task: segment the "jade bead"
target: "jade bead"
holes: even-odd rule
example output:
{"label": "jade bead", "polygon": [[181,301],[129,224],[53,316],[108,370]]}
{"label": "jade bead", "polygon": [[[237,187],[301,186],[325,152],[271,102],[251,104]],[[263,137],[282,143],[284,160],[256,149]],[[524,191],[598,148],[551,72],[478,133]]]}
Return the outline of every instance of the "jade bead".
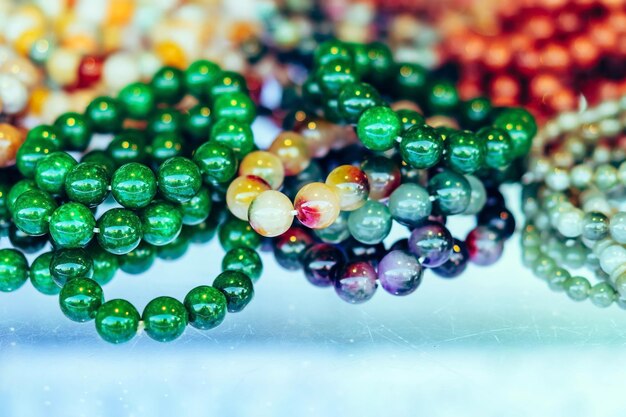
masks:
{"label": "jade bead", "polygon": [[52,194],[61,194],[64,190],[65,180],[68,173],[77,163],[75,159],[65,152],[60,151],[51,153],[38,161],[35,170],[35,181],[38,187],[42,190]]}
{"label": "jade bead", "polygon": [[435,197],[434,205],[436,210],[441,214],[447,215],[458,214],[466,210],[470,202],[471,196],[471,188],[467,179],[463,176],[448,170],[444,170],[431,178],[428,183],[428,187],[429,193]]}
{"label": "jade bead", "polygon": [[313,106],[322,106],[323,96],[319,82],[315,76],[309,76],[302,85],[302,98],[308,103]]}
{"label": "jade bead", "polygon": [[550,288],[555,291],[563,291],[565,288],[566,281],[570,278],[570,274],[566,269],[557,267],[553,269],[547,277],[547,282]]}
{"label": "jade bead", "polygon": [[509,166],[514,159],[513,146],[509,135],[506,130],[494,127],[488,127],[488,126],[479,130],[476,134],[484,143],[486,148],[485,155],[485,165],[490,168],[495,169],[503,169]]}
{"label": "jade bead", "polygon": [[357,135],[365,147],[374,151],[385,151],[391,149],[394,145],[402,130],[402,126],[399,118],[395,112],[388,107],[376,106],[368,109],[363,112],[358,121],[356,129]]}
{"label": "jade bead", "polygon": [[116,163],[106,151],[102,150],[94,150],[89,152],[82,157],[80,161],[82,163],[92,163],[102,168],[105,172],[108,178],[110,178],[116,168]]}
{"label": "jade bead", "polygon": [[377,201],[369,200],[360,208],[351,212],[348,221],[348,227],[352,236],[359,242],[371,245],[378,244],[388,236],[391,229],[392,223],[391,215],[388,206]]}
{"label": "jade bead", "polygon": [[202,183],[202,179],[200,171],[193,161],[189,159],[181,157],[175,157],[168,160],[159,167],[158,174],[158,188],[165,198],[171,201],[181,203],[189,200],[195,196],[199,191]]}
{"label": "jade bead", "polygon": [[180,69],[169,66],[164,66],[155,73],[151,81],[151,87],[153,88],[155,101],[160,103],[175,104],[179,102],[184,97],[185,93],[184,74]]}
{"label": "jade bead", "polygon": [[57,129],[59,137],[64,145],[69,150],[84,151],[88,146],[90,142],[92,134],[92,129],[87,119],[87,117],[81,114],[73,112],[66,112],[58,117],[54,123],[54,127]]}
{"label": "jade bead", "polygon": [[154,174],[152,170],[143,164],[134,162],[123,165],[114,172],[111,182],[111,191],[114,197],[119,204],[127,208],[136,209],[146,207],[155,197],[157,190],[157,182]]}
{"label": "jade bead", "polygon": [[173,204],[165,201],[156,201],[151,203],[143,209],[140,216],[142,223],[143,239],[147,242],[153,245],[160,246],[170,243],[178,236],[182,228],[183,222],[183,217],[180,209]]}
{"label": "jade bead", "polygon": [[27,178],[34,178],[37,163],[48,155],[59,150],[59,146],[56,142],[46,139],[39,139],[35,138],[26,141],[21,145],[16,154],[16,165],[20,173]]}
{"label": "jade bead", "polygon": [[138,216],[129,210],[117,208],[113,208],[104,213],[98,220],[97,224],[99,231],[97,238],[98,242],[103,249],[113,254],[120,255],[127,253],[134,249],[139,245],[142,234],[142,223]]}
{"label": "jade bead", "polygon": [[416,111],[408,109],[400,109],[396,111],[396,113],[400,120],[402,127],[402,132],[405,132],[409,129],[414,126],[420,126],[425,124],[425,119],[423,115]]}
{"label": "jade bead", "polygon": [[54,251],[50,264],[50,271],[54,281],[61,287],[71,280],[78,278],[91,277],[93,273],[93,261],[89,255],[84,249],[76,248],[72,249],[60,249]]}
{"label": "jade bead", "polygon": [[316,67],[332,62],[352,62],[353,58],[352,52],[349,45],[337,39],[332,39],[319,44],[315,50],[313,58]]}
{"label": "jade bead", "polygon": [[213,142],[206,142],[197,149],[193,155],[193,160],[197,165],[204,178],[205,182],[227,183],[237,174],[238,162],[234,152],[229,147]]}
{"label": "jade bead", "polygon": [[94,132],[99,133],[114,133],[121,130],[125,115],[122,103],[119,101],[110,97],[97,97],[86,107],[85,115],[87,119],[92,127]]}
{"label": "jade bead", "polygon": [[73,201],[92,207],[99,205],[105,200],[109,193],[108,187],[109,181],[106,170],[99,165],[91,162],[81,162],[70,169],[65,178],[64,188],[68,198]]}
{"label": "jade bead", "polygon": [[142,317],[145,327],[145,331],[151,339],[161,342],[167,342],[172,341],[181,336],[184,331],[188,321],[188,313],[183,304],[179,301],[171,297],[163,296],[154,299],[147,304],[143,312]]}
{"label": "jade bead", "polygon": [[241,247],[232,249],[227,252],[222,260],[222,271],[240,271],[246,274],[249,278],[255,282],[260,278],[263,270],[263,264],[258,252],[249,248]]}
{"label": "jade bead", "polygon": [[617,296],[611,285],[605,282],[600,282],[592,287],[589,291],[589,298],[594,305],[601,308],[605,308],[610,306]]}
{"label": "jade bead", "polygon": [[209,97],[213,100],[217,99],[218,96],[223,95],[228,95],[237,92],[247,93],[248,91],[244,77],[238,73],[230,71],[222,71],[214,77],[209,86],[208,93]]}
{"label": "jade bead", "polygon": [[395,64],[392,53],[388,46],[381,42],[372,42],[366,46],[368,59],[370,60],[367,76],[370,79],[378,85],[381,85],[389,79],[393,73]]}
{"label": "jade bead", "polygon": [[53,279],[50,269],[50,265],[53,257],[53,252],[46,252],[37,257],[32,263],[30,267],[30,281],[34,288],[41,293],[47,295],[55,295],[60,292],[61,288]]}
{"label": "jade bead", "polygon": [[589,282],[586,278],[579,276],[572,276],[567,279],[564,284],[565,289],[568,296],[573,300],[578,301],[582,301],[588,298],[589,293],[591,286]]}
{"label": "jade bead", "polygon": [[111,281],[119,268],[119,257],[102,249],[96,241],[92,241],[90,245],[87,248],[87,254],[91,257],[93,264],[93,274],[91,278],[99,284],[104,285]]}
{"label": "jade bead", "polygon": [[217,289],[209,286],[198,286],[190,291],[186,296],[184,300],[184,304],[189,314],[189,324],[194,327],[202,330],[206,330],[214,328],[223,322],[227,309],[227,303],[226,296]]}
{"label": "jade bead", "polygon": [[427,96],[427,105],[432,114],[450,113],[455,111],[459,105],[460,101],[459,95],[454,83],[447,81],[435,81],[430,87]]}
{"label": "jade bead", "polygon": [[[476,215],[482,211],[487,201],[487,192],[482,181],[472,175],[466,175],[465,177],[470,185],[471,190],[470,201],[466,209],[462,214],[469,215]],[[506,214],[499,210],[498,216],[494,218],[494,222],[511,223],[505,221],[513,218],[511,216],[506,218]]]}
{"label": "jade bead", "polygon": [[407,99],[412,99],[423,95],[427,86],[428,80],[428,72],[425,68],[418,64],[410,63],[397,64],[395,71],[396,73],[394,87],[397,97]]}
{"label": "jade bead", "polygon": [[254,135],[249,123],[230,119],[219,119],[214,125],[211,130],[210,139],[212,141],[226,146],[233,151],[238,160],[240,160],[254,149]]}
{"label": "jade bead", "polygon": [[149,137],[154,137],[159,134],[164,133],[181,133],[184,122],[182,114],[174,108],[161,108],[155,110],[149,117],[146,127],[146,132]]}
{"label": "jade bead", "polygon": [[147,159],[147,154],[146,139],[142,131],[130,129],[116,135],[106,148],[106,152],[113,161],[116,167],[118,167],[124,164],[133,162],[142,163]]}
{"label": "jade bead", "polygon": [[440,134],[434,128],[424,125],[417,125],[410,128],[401,135],[402,139],[400,143],[400,153],[404,162],[416,169],[426,169],[435,166],[440,160],[442,156],[444,148],[444,143]]}
{"label": "jade bead", "polygon": [[129,274],[137,275],[146,272],[153,265],[157,255],[156,248],[152,245],[143,241],[135,249],[119,257],[119,266],[121,270]]}
{"label": "jade bead", "polygon": [[225,118],[244,123],[252,123],[256,116],[256,107],[253,101],[247,94],[240,92],[235,92],[231,94],[218,96],[213,103],[214,115],[217,119],[223,119]]}
{"label": "jade bead", "polygon": [[180,156],[183,154],[184,141],[179,133],[172,133],[165,132],[156,135],[152,140],[150,147],[150,155],[154,163],[158,165],[173,157]]}
{"label": "jade bead", "polygon": [[185,87],[190,94],[201,100],[205,100],[208,98],[209,88],[214,79],[222,72],[219,65],[207,60],[199,60],[192,63],[186,70],[184,76]]}
{"label": "jade bead", "polygon": [[449,167],[458,172],[465,174],[470,174],[475,172],[482,168],[484,164],[486,151],[484,141],[473,133],[469,131],[458,131],[447,138],[445,143],[447,147],[446,154],[446,160]]}
{"label": "jade bead", "polygon": [[190,245],[190,233],[187,229],[183,227],[180,234],[171,242],[165,245],[160,246],[156,246],[157,257],[164,260],[175,260],[181,258],[185,254],[188,249]]}
{"label": "jade bead", "polygon": [[241,247],[255,249],[261,244],[261,236],[255,232],[248,222],[236,218],[232,216],[220,226],[218,233],[220,243],[223,249],[227,251],[232,249]]}
{"label": "jade bead", "polygon": [[0,292],[11,292],[16,290],[22,286],[28,277],[28,264],[24,255],[20,252],[14,249],[0,249]]}
{"label": "jade bead", "polygon": [[505,130],[511,137],[513,158],[523,157],[529,152],[533,139],[537,131],[537,126],[533,116],[527,110],[520,108],[508,108],[501,111],[496,117],[493,123],[495,127]]}
{"label": "jade bead", "polygon": [[182,212],[182,221],[184,225],[197,225],[207,219],[211,212],[212,206],[212,200],[208,188],[202,187],[196,195],[189,200],[181,203],[180,208]]}
{"label": "jade bead", "polygon": [[488,120],[490,119],[493,107],[489,99],[484,97],[477,97],[462,103],[460,107],[460,118],[464,127],[473,129],[485,125]]}
{"label": "jade bead", "polygon": [[60,206],[55,210],[50,218],[49,225],[49,231],[55,247],[60,248],[76,248],[85,246],[92,238],[94,234],[95,219],[91,211],[86,206],[79,203],[70,202]]}
{"label": "jade bead", "polygon": [[368,54],[368,49],[366,44],[360,43],[354,42],[356,43],[346,43],[347,48],[348,47],[353,59],[353,63],[356,71],[359,76],[366,76],[370,68],[370,63],[371,61]]}
{"label": "jade bead", "polygon": [[202,104],[198,104],[187,111],[184,116],[182,127],[186,135],[197,141],[206,141],[209,137],[213,121],[213,114],[210,107]]}
{"label": "jade bead", "polygon": [[95,318],[95,323],[96,329],[100,337],[107,342],[115,344],[125,343],[132,339],[137,333],[140,319],[140,315],[134,306],[128,301],[121,299],[115,299],[103,303],[97,310]]}
{"label": "jade bead", "polygon": [[401,224],[409,226],[415,226],[428,217],[432,211],[432,204],[429,193],[422,187],[416,184],[410,183],[406,183],[399,186],[391,195],[389,199],[389,210],[392,217]]}
{"label": "jade bead", "polygon": [[126,115],[131,119],[144,120],[148,117],[150,113],[155,107],[155,95],[154,90],[151,86],[141,82],[136,82],[128,85],[119,92],[118,99],[124,109]]}
{"label": "jade bead", "polygon": [[339,94],[338,101],[338,110],[344,120],[348,123],[356,123],[363,112],[373,107],[378,106],[383,102],[377,90],[369,84],[365,83],[355,83],[344,86]]}
{"label": "jade bead", "polygon": [[16,199],[13,209],[13,220],[16,226],[25,233],[31,235],[42,235],[48,233],[49,219],[56,208],[57,204],[49,194],[43,191],[35,189],[24,192]]}
{"label": "jade bead", "polygon": [[73,321],[80,322],[85,322],[94,319],[98,310],[104,301],[102,288],[94,281],[88,278],[77,278],[67,282],[60,291],[59,298],[59,303],[62,311],[66,317]]}
{"label": "jade bead", "polygon": [[32,190],[37,190],[37,186],[34,180],[28,179],[22,179],[13,185],[8,193],[7,198],[7,207],[9,212],[12,213],[14,212],[14,206],[16,201],[24,192]]}
{"label": "jade bead", "polygon": [[314,233],[322,242],[329,243],[340,243],[344,241],[350,237],[350,232],[348,228],[348,220],[350,212],[345,211],[341,211],[339,215],[335,221],[329,226],[323,229],[314,229]]}
{"label": "jade bead", "polygon": [[332,97],[336,97],[344,86],[356,82],[358,77],[352,63],[340,61],[330,61],[318,67],[316,74],[317,81],[319,84],[321,91],[326,95]]}
{"label": "jade bead", "polygon": [[53,143],[59,148],[65,147],[65,145],[60,136],[59,131],[56,126],[53,126],[45,124],[41,124],[29,130],[26,136],[25,141],[38,140],[46,140]]}
{"label": "jade bead", "polygon": [[254,292],[252,280],[245,274],[239,271],[224,271],[216,277],[212,285],[226,296],[228,312],[235,313],[242,311],[252,299],[254,295]]}

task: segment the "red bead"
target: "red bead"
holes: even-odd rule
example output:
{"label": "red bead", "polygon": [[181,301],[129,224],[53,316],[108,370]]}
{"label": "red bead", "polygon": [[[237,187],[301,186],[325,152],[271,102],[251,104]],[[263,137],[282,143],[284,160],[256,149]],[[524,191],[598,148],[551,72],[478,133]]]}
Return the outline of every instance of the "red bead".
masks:
{"label": "red bead", "polygon": [[100,56],[84,56],[81,61],[78,68],[78,73],[77,88],[86,88],[91,86],[98,82],[101,78],[103,68],[104,58]]}

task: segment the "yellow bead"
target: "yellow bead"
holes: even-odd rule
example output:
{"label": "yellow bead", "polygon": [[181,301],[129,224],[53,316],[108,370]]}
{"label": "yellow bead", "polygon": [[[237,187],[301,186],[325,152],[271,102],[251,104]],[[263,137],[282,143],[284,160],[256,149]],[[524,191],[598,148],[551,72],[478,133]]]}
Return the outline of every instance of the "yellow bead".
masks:
{"label": "yellow bead", "polygon": [[297,194],[294,201],[294,205],[298,218],[302,224],[310,228],[317,229],[325,228],[331,225],[338,217],[340,210],[340,203],[339,198],[333,189],[329,186],[323,183],[316,182],[308,184],[301,189]]}
{"label": "yellow bead", "polygon": [[280,159],[275,155],[266,151],[254,151],[245,156],[240,164],[239,175],[243,176],[248,175],[252,175],[260,177],[264,180],[274,189],[279,189],[284,180],[285,173],[283,165]]}
{"label": "yellow bead", "polygon": [[262,178],[254,176],[241,176],[232,181],[227,190],[226,198],[227,206],[233,215],[242,220],[248,220],[248,210],[251,203],[261,192],[271,190],[271,186],[262,179]]}
{"label": "yellow bead", "polygon": [[36,116],[40,115],[43,109],[44,103],[50,93],[50,91],[44,87],[36,87],[32,92],[28,106],[32,114]]}
{"label": "yellow bead", "polygon": [[280,133],[270,146],[269,151],[277,156],[282,161],[285,171],[285,175],[289,176],[296,175],[306,169],[310,163],[310,159],[305,140],[301,135],[295,132],[288,131]]}
{"label": "yellow bead", "polygon": [[133,17],[135,10],[135,2],[130,1],[126,0],[109,0],[108,5],[106,19],[105,21],[106,25],[124,25],[129,23]]}
{"label": "yellow bead", "polygon": [[269,190],[261,193],[253,200],[249,208],[248,216],[251,227],[259,234],[266,237],[273,237],[281,235],[289,229],[293,223],[294,213],[294,207],[288,197],[279,191]]}
{"label": "yellow bead", "polygon": [[349,165],[343,165],[334,169],[328,176],[326,180],[326,184],[333,188],[339,197],[341,210],[348,211],[356,210],[365,204],[368,198],[369,192],[369,183],[366,175],[362,170],[357,167]]}
{"label": "yellow bead", "polygon": [[162,41],[157,44],[155,50],[157,55],[160,59],[164,65],[173,66],[179,68],[186,68],[186,55],[183,49],[176,43],[172,41]]}
{"label": "yellow bead", "polygon": [[15,50],[22,56],[28,56],[29,52],[36,41],[37,41],[45,35],[45,31],[41,28],[36,28],[28,29],[23,32],[18,36],[13,45]]}
{"label": "yellow bead", "polygon": [[53,52],[46,64],[46,68],[49,76],[52,81],[61,86],[67,86],[76,83],[78,75],[78,67],[80,63],[80,55],[76,51],[66,48],[60,48]]}

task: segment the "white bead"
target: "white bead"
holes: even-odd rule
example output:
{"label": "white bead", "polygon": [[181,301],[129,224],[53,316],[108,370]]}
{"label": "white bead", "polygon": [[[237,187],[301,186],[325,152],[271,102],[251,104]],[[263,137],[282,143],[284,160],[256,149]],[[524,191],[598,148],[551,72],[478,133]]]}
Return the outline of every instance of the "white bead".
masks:
{"label": "white bead", "polygon": [[626,244],[626,212],[619,212],[612,216],[610,220],[609,231],[610,229],[611,236],[616,242],[622,244]]}
{"label": "white bead", "polygon": [[263,236],[270,237],[279,236],[288,230],[292,225],[294,216],[294,208],[292,203],[288,197],[279,191],[269,190],[261,193],[254,199],[250,205],[248,213],[248,218],[251,226],[255,231]]}
{"label": "white bead", "polygon": [[138,59],[140,73],[141,79],[146,80],[151,79],[156,72],[162,67],[162,63],[158,57],[154,53],[148,52],[143,52],[139,54]]}
{"label": "white bead", "polygon": [[572,168],[570,172],[570,180],[572,185],[580,189],[587,188],[591,181],[592,180],[594,171],[589,165],[584,164],[580,164]]}
{"label": "white bead", "polygon": [[563,132],[567,132],[571,131],[575,129],[579,126],[579,115],[575,112],[565,112],[560,114],[557,120],[559,126]]}
{"label": "white bead", "polygon": [[117,92],[127,85],[140,79],[141,72],[137,58],[131,54],[126,52],[117,52],[107,58],[103,66],[103,72],[102,74],[103,80],[111,92]]}
{"label": "white bead", "polygon": [[29,95],[26,87],[16,76],[8,74],[0,74],[0,102],[2,102],[2,111],[7,114],[14,114],[18,113],[24,109],[28,103]]}
{"label": "white bead", "polygon": [[582,234],[583,226],[583,221],[584,213],[579,209],[575,208],[563,212],[558,216],[557,223],[557,228],[559,232],[565,237],[574,238],[579,236]]}
{"label": "white bead", "polygon": [[617,269],[622,265],[626,264],[626,250],[623,246],[619,245],[613,245],[604,249],[600,254],[600,265],[604,272],[610,275]]}
{"label": "white bead", "polygon": [[57,48],[51,55],[46,64],[46,69],[51,80],[61,86],[65,86],[73,84],[77,81],[78,75],[78,69],[81,58],[78,52],[67,48]]}
{"label": "white bead", "polygon": [[553,190],[558,191],[564,191],[569,187],[570,183],[570,179],[568,173],[568,171],[560,168],[554,168],[546,174],[545,179],[546,184]]}
{"label": "white bead", "polygon": [[598,240],[596,244],[593,248],[593,252],[598,258],[600,255],[604,250],[605,249],[610,246],[615,245],[615,243],[612,239],[607,237],[599,241]]}

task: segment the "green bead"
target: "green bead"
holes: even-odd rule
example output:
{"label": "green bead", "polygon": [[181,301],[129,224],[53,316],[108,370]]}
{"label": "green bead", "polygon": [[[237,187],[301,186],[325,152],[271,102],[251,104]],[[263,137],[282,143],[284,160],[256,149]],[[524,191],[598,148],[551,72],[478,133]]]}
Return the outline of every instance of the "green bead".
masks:
{"label": "green bead", "polygon": [[87,251],[93,262],[93,273],[92,277],[99,285],[104,285],[110,282],[119,268],[119,257],[104,250],[100,246],[96,241],[92,241],[90,245],[87,247]]}
{"label": "green bead", "polygon": [[181,133],[184,121],[183,117],[180,112],[173,108],[162,108],[154,111],[149,118],[147,123],[146,130],[147,135],[152,138],[161,133]]}
{"label": "green bead", "polygon": [[134,249],[139,245],[142,234],[142,226],[141,221],[138,216],[129,210],[117,208],[113,208],[104,213],[97,222],[99,232],[97,236],[98,242],[103,249],[113,254],[120,255],[127,253]]}
{"label": "green bead", "polygon": [[23,193],[15,202],[13,210],[13,220],[16,226],[26,234],[35,236],[46,234],[48,231],[50,217],[56,208],[57,204],[48,193],[40,190],[31,190]]}
{"label": "green bead", "polygon": [[533,264],[532,267],[533,273],[539,278],[546,280],[551,273],[557,266],[555,261],[551,257],[544,255],[540,255]]}
{"label": "green bead", "polygon": [[240,160],[254,149],[254,137],[252,129],[248,123],[229,119],[219,119],[214,125],[211,130],[210,139],[213,142],[226,146],[233,151],[236,157]]}
{"label": "green bead", "polygon": [[80,322],[85,322],[94,319],[98,310],[104,301],[102,288],[94,281],[88,278],[77,278],[68,282],[64,285],[59,294],[59,301],[61,309],[64,315],[73,321]]}
{"label": "green bead", "polygon": [[591,286],[589,282],[586,278],[579,276],[572,276],[567,279],[564,284],[567,295],[572,299],[576,301],[582,301],[588,298],[588,296]]}
{"label": "green bead", "polygon": [[311,106],[314,107],[320,106],[322,104],[323,96],[320,86],[319,82],[315,76],[309,76],[302,85],[302,97],[305,102]]}
{"label": "green bead", "polygon": [[231,216],[220,227],[218,233],[220,244],[224,250],[228,251],[234,248],[238,248],[242,247],[246,248],[255,249],[261,244],[261,238],[247,222]]}
{"label": "green bead", "polygon": [[183,218],[182,222],[186,225],[196,225],[204,221],[210,214],[212,206],[212,200],[209,191],[206,187],[202,187],[196,195],[186,202],[181,203],[181,207]]}
{"label": "green bead", "polygon": [[409,183],[402,184],[391,193],[388,204],[389,209],[392,216],[398,223],[410,226],[416,226],[430,215],[432,211],[432,204],[429,193],[424,188],[417,184]]}
{"label": "green bead", "polygon": [[28,264],[24,255],[20,252],[14,249],[0,249],[0,292],[11,292],[16,290],[22,286],[28,277]]}
{"label": "green bead", "polygon": [[400,134],[402,127],[400,120],[396,113],[388,107],[377,106],[370,108],[363,113],[359,119],[356,130],[360,140],[366,148],[375,151],[385,151],[392,148]]}
{"label": "green bead", "polygon": [[254,295],[253,283],[247,275],[239,271],[223,271],[214,281],[212,286],[221,291],[226,296],[227,304],[227,308],[229,312],[234,313],[242,311],[252,299]]}
{"label": "green bead", "polygon": [[263,263],[258,253],[254,250],[247,248],[236,248],[228,251],[222,260],[222,271],[240,271],[244,273],[255,282],[260,278],[263,270]]}
{"label": "green bead", "polygon": [[458,131],[446,138],[445,145],[447,146],[446,155],[446,160],[449,167],[458,172],[466,174],[474,173],[483,167],[485,160],[485,144],[482,138],[469,131]]}
{"label": "green bead", "polygon": [[184,256],[188,249],[190,245],[190,241],[189,230],[183,227],[183,228],[176,238],[171,242],[165,245],[159,246],[156,247],[157,253],[157,257],[161,259],[169,261],[176,260]]}
{"label": "green bead", "polygon": [[216,98],[213,105],[215,119],[223,119],[225,118],[244,123],[252,123],[256,116],[256,107],[253,101],[247,94],[240,92],[236,92],[226,95],[221,95]]}
{"label": "green bead", "polygon": [[58,117],[54,123],[54,127],[58,130],[58,135],[65,147],[70,150],[84,151],[88,146],[90,142],[92,134],[92,130],[86,117],[81,114],[73,112],[67,112]]}
{"label": "green bead", "polygon": [[176,156],[181,156],[183,152],[183,148],[184,142],[181,136],[177,133],[166,133],[157,134],[153,139],[150,148],[150,155],[155,164],[159,165],[166,161],[166,160]]}
{"label": "green bead", "polygon": [[402,131],[403,133],[412,127],[417,125],[421,126],[425,124],[425,119],[423,115],[416,111],[407,109],[401,109],[396,111],[402,125]]}
{"label": "green bead", "polygon": [[49,224],[49,232],[56,248],[72,248],[83,247],[92,239],[96,222],[92,213],[86,206],[79,203],[70,202],[62,205],[55,210],[50,219]]}
{"label": "green bead", "polygon": [[119,92],[118,99],[124,109],[127,116],[132,119],[143,120],[147,118],[155,106],[155,95],[154,90],[151,86],[141,82],[136,82],[128,85]]}
{"label": "green bead", "polygon": [[206,141],[209,137],[213,121],[213,115],[210,107],[200,104],[190,108],[184,116],[183,125],[183,129],[186,135],[187,135],[196,141]]}
{"label": "green bead", "polygon": [[193,160],[197,165],[206,182],[211,183],[228,183],[237,174],[238,163],[237,159],[233,151],[228,146],[213,142],[206,142],[196,149],[193,155]]}
{"label": "green bead", "polygon": [[143,238],[145,241],[153,245],[160,246],[170,243],[178,236],[182,228],[183,218],[181,211],[178,207],[171,203],[164,201],[156,201],[149,204],[141,213],[140,218],[142,222]]}
{"label": "green bead", "polygon": [[459,105],[460,101],[458,92],[454,84],[449,81],[435,81],[430,87],[427,96],[427,101],[428,107],[431,113],[438,114],[444,113],[445,114],[451,113],[455,111]]}
{"label": "green bead", "polygon": [[34,178],[37,163],[48,155],[59,150],[59,147],[56,142],[46,139],[31,139],[24,142],[17,151],[16,158],[16,165],[20,173],[27,178]]}
{"label": "green bead", "polygon": [[10,246],[26,254],[38,253],[43,247],[45,247],[49,240],[47,235],[33,236],[25,233],[16,227],[14,223],[10,223],[7,227],[0,229],[0,233],[5,237],[8,235]]}
{"label": "green bead", "polygon": [[166,199],[179,203],[187,201],[194,197],[200,189],[202,182],[201,172],[192,160],[181,157],[175,157],[168,160],[159,167],[158,174],[158,187],[160,191]]}
{"label": "green bead", "polygon": [[341,114],[339,110],[339,100],[334,97],[329,98],[327,97],[324,101],[322,106],[323,110],[324,118],[328,121],[336,124],[340,124],[345,123]]}
{"label": "green bead", "polygon": [[330,96],[337,96],[344,86],[358,81],[358,77],[352,64],[348,62],[336,61],[331,61],[318,67],[316,74],[317,81],[323,94]]}
{"label": "green bead", "polygon": [[117,344],[128,342],[137,334],[140,316],[135,307],[128,301],[121,299],[115,299],[102,304],[98,309],[95,318],[96,329],[100,337],[107,342]]}
{"label": "green bead", "polygon": [[101,133],[114,133],[121,130],[125,115],[124,113],[123,104],[119,101],[110,97],[103,97],[96,97],[87,107],[85,114],[86,117],[92,127],[94,132]]}
{"label": "green bead", "polygon": [[119,256],[119,265],[121,270],[129,274],[137,275],[146,272],[154,263],[157,253],[155,247],[143,241],[138,245],[138,247],[126,254]]}
{"label": "green bead", "polygon": [[351,235],[358,241],[370,245],[378,244],[388,236],[392,225],[392,219],[389,209],[386,205],[374,200],[368,200],[363,206],[351,212],[348,219],[348,228]]}
{"label": "green bead", "polygon": [[336,39],[332,39],[319,44],[314,53],[314,65],[317,67],[332,62],[346,62],[351,63],[353,59],[351,48],[348,44]]}
{"label": "green bead", "polygon": [[9,194],[11,187],[8,181],[0,181],[0,225],[4,225],[11,217],[11,213],[9,210]]}
{"label": "green bead", "polygon": [[356,123],[363,112],[373,107],[381,105],[383,101],[376,89],[369,84],[365,83],[356,83],[347,85],[342,88],[338,98],[338,110],[344,120],[348,123]]}
{"label": "green bead", "polygon": [[184,226],[183,229],[188,231],[190,235],[190,242],[197,244],[202,244],[210,242],[216,234],[219,222],[216,218],[215,209],[207,219],[200,223],[196,225],[192,226]]}
{"label": "green bead", "polygon": [[222,71],[214,77],[210,84],[208,91],[208,95],[212,100],[216,100],[219,95],[228,95],[237,92],[247,93],[248,91],[244,77],[238,73],[230,71]]}
{"label": "green bead", "polygon": [[402,63],[397,65],[395,75],[395,91],[398,98],[411,99],[422,96],[426,90],[428,83],[428,72],[425,68],[418,64],[408,63]]}
{"label": "green bead", "polygon": [[512,143],[512,148],[513,158],[518,158],[527,155],[530,149],[534,137],[537,131],[537,126],[533,116],[527,110],[520,108],[508,108],[499,112],[494,121],[493,125],[506,131],[510,136]]}
{"label": "green bead", "polygon": [[38,187],[42,190],[52,194],[61,194],[64,190],[65,180],[68,173],[77,163],[75,159],[65,152],[60,151],[51,153],[38,161],[35,170],[35,181]]}
{"label": "green bead", "polygon": [[155,197],[157,189],[157,182],[154,174],[152,170],[143,164],[134,162],[123,165],[114,172],[111,182],[111,192],[118,203],[126,208],[135,209],[146,207]]}
{"label": "green bead", "polygon": [[339,215],[335,221],[329,226],[325,228],[321,229],[315,229],[314,232],[317,237],[322,241],[326,243],[340,243],[344,241],[350,237],[350,232],[348,228],[348,220],[350,212],[345,211],[341,211]]}
{"label": "green bead", "polygon": [[589,291],[589,298],[594,305],[601,308],[605,308],[610,306],[617,297],[615,292],[611,285],[605,282],[600,282],[592,287]]}
{"label": "green bead", "polygon": [[204,60],[198,60],[191,64],[186,70],[184,79],[187,92],[199,99],[204,100],[208,99],[209,88],[214,79],[221,73],[220,67],[216,64],[210,61]]}
{"label": "green bead", "polygon": [[485,125],[491,116],[493,107],[489,99],[484,97],[477,97],[464,102],[461,104],[460,113],[460,118],[464,127],[469,128],[477,128]]}
{"label": "green bead", "polygon": [[440,134],[434,129],[425,125],[416,125],[402,133],[402,139],[400,143],[400,153],[403,159],[409,166],[419,169],[425,169],[433,167],[440,161],[444,148],[444,143]]}
{"label": "green bead", "polygon": [[31,283],[36,290],[45,295],[55,295],[60,292],[61,288],[54,280],[50,271],[50,266],[53,256],[53,252],[46,252],[37,257],[32,263],[30,267],[30,274],[29,274]]}
{"label": "green bead", "polygon": [[464,176],[448,170],[444,170],[431,178],[428,183],[428,189],[430,194],[435,197],[434,205],[438,212],[445,215],[459,214],[466,210],[470,202],[471,196],[471,188],[469,182]]}
{"label": "green bead", "polygon": [[47,140],[55,144],[58,148],[62,148],[66,145],[63,140],[57,127],[45,124],[42,124],[30,129],[26,136],[25,141],[36,140]]}
{"label": "green bead", "polygon": [[73,249],[61,249],[53,251],[53,256],[50,262],[50,271],[54,281],[61,287],[65,285],[68,281],[79,278],[91,278],[93,271],[93,260],[84,249],[75,248]]}
{"label": "green bead", "polygon": [[551,272],[547,277],[547,281],[550,288],[554,291],[564,291],[566,282],[570,277],[570,273],[566,270],[562,268],[554,268]]}
{"label": "green bead", "polygon": [[100,150],[94,150],[89,152],[82,157],[80,161],[82,163],[92,163],[97,165],[103,169],[106,174],[107,178],[111,177],[117,165],[116,163],[106,151]]}
{"label": "green bead", "polygon": [[514,156],[512,143],[509,134],[503,129],[492,127],[484,127],[477,132],[477,136],[485,143],[486,150],[485,155],[485,165],[490,168],[495,169],[503,169],[509,166],[513,160]]}
{"label": "green bead", "polygon": [[143,163],[147,158],[148,154],[146,144],[146,139],[142,131],[135,130],[128,130],[117,134],[107,147],[106,152],[111,159],[113,160],[116,167],[132,162]]}
{"label": "green bead", "polygon": [[367,54],[370,61],[367,76],[367,78],[371,80],[378,85],[381,85],[389,79],[393,74],[395,65],[391,51],[387,45],[381,42],[372,42],[366,46],[367,50]]}
{"label": "green bead", "polygon": [[155,101],[160,103],[175,104],[179,102],[184,97],[185,93],[184,74],[180,69],[169,66],[165,66],[158,70],[154,75],[151,81],[151,85],[153,89]]}
{"label": "green bead", "polygon": [[225,317],[227,309],[227,303],[226,296],[217,289],[209,286],[198,286],[190,291],[186,296],[184,300],[184,304],[189,314],[189,324],[194,327],[203,330],[211,329],[222,323]]}
{"label": "green bead", "polygon": [[356,71],[359,76],[366,76],[370,69],[370,59],[368,55],[368,50],[367,45],[360,43],[348,43],[347,45],[352,55],[353,61],[354,66]]}
{"label": "green bead", "polygon": [[18,197],[22,195],[24,192],[32,190],[37,190],[37,186],[34,180],[24,179],[19,181],[13,185],[8,193],[7,200],[7,206],[10,213],[13,213],[15,203]]}
{"label": "green bead", "polygon": [[99,165],[92,162],[82,162],[70,169],[65,179],[65,192],[70,200],[92,207],[99,205],[105,200],[109,192],[108,188],[109,180],[106,170]]}
{"label": "green bead", "polygon": [[171,297],[162,296],[154,299],[148,303],[143,312],[142,317],[145,327],[145,331],[151,339],[161,342],[167,342],[175,340],[184,332],[188,319],[188,313],[183,304],[179,301]]}

